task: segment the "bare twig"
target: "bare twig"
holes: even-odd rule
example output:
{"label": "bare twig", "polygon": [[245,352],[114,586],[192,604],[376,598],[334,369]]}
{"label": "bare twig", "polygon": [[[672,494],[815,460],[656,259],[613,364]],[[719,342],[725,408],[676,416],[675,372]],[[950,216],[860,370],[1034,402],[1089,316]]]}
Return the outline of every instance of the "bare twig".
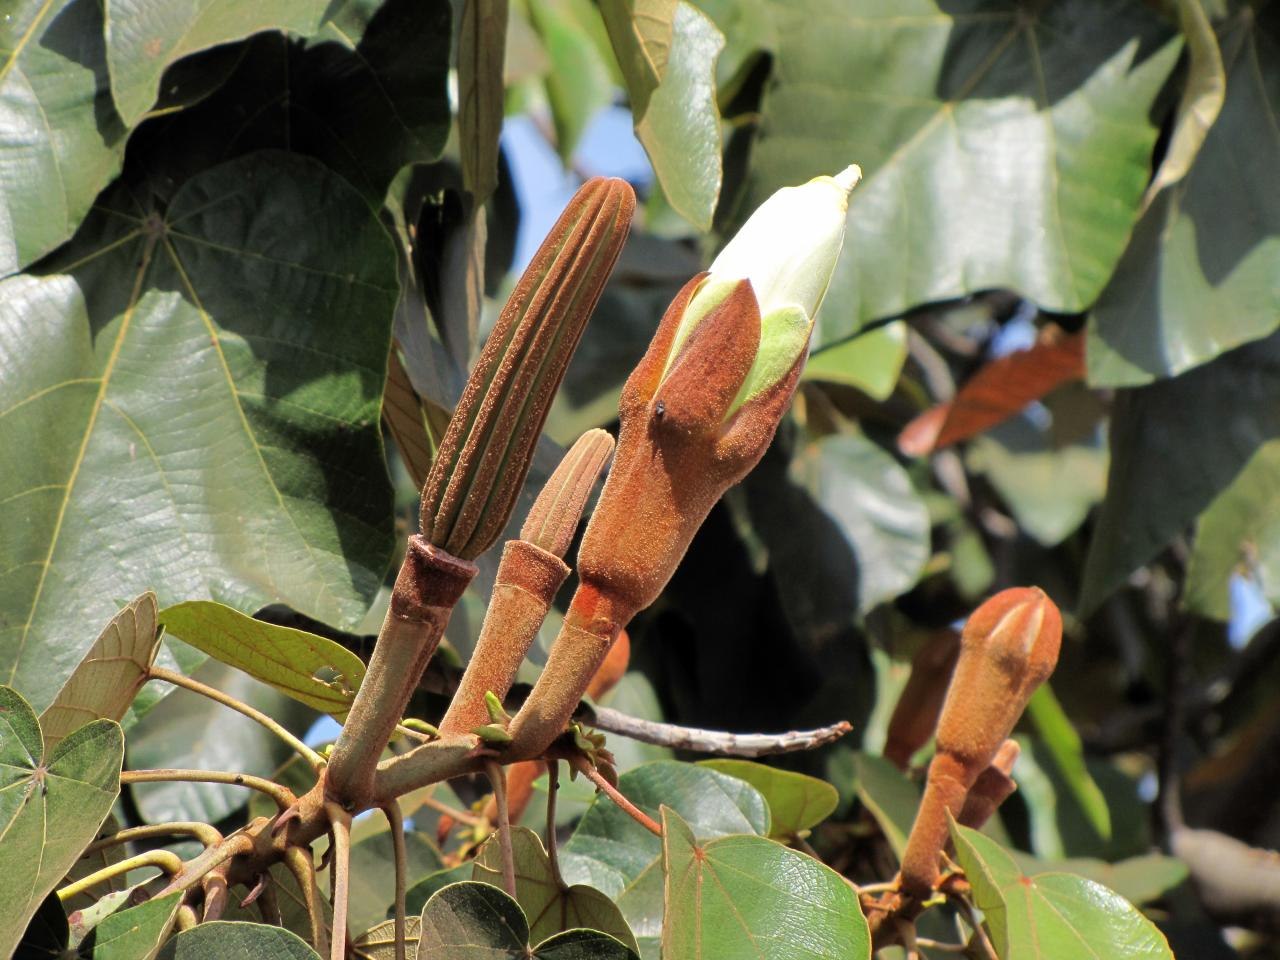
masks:
{"label": "bare twig", "polygon": [[332,936],[330,947],[330,960],[344,960],[346,955],[347,923],[349,900],[350,858],[350,837],[351,815],[339,805],[331,802],[324,805],[330,821],[332,841],[332,864],[331,886],[333,911]]}
{"label": "bare twig", "polygon": [[322,757],[271,717],[251,706],[219,690],[174,671],[153,665],[148,671],[149,679],[160,680],[196,693],[231,709],[253,720],[271,732],[302,756],[314,770],[319,770],[325,763]]}
{"label": "bare twig", "polygon": [[431,809],[460,823],[475,827],[485,825],[487,821],[482,817],[474,814],[451,806],[437,799],[433,795],[422,798],[422,805]]}
{"label": "bare twig", "polygon": [[393,860],[395,885],[394,908],[394,935],[396,960],[405,960],[406,942],[406,883],[407,853],[403,817],[398,801],[392,801],[381,808],[388,821],[393,843]]}
{"label": "bare twig", "polygon": [[593,712],[593,725],[602,730],[646,743],[703,753],[752,758],[811,749],[836,741],[852,730],[852,725],[846,721],[815,729],[774,734],[744,734],[695,728],[637,718],[610,708],[596,707]]}
{"label": "bare twig", "polygon": [[259,791],[272,798],[283,811],[297,802],[296,796],[287,788],[261,777],[224,771],[213,771],[186,769],[127,770],[121,774],[121,784],[178,781],[217,783],[240,786]]}
{"label": "bare twig", "polygon": [[291,846],[285,850],[284,862],[293,875],[298,885],[306,907],[311,930],[312,945],[320,956],[326,956],[329,951],[328,933],[324,920],[319,892],[315,880],[314,862],[310,853],[301,847]]}
{"label": "bare twig", "polygon": [[576,758],[572,762],[575,768],[603,792],[620,808],[657,837],[662,838],[663,834],[661,826],[637,807],[600,773],[598,769],[583,758]]}
{"label": "bare twig", "polygon": [[221,833],[209,824],[198,822],[188,822],[184,821],[147,825],[125,828],[96,840],[85,849],[84,854],[91,854],[118,844],[128,843],[134,840],[163,837],[189,835],[195,838],[208,848],[223,840]]}
{"label": "bare twig", "polygon": [[219,868],[212,870],[203,877],[201,884],[204,895],[204,901],[201,922],[208,922],[220,919],[224,912],[228,899],[227,864],[223,864]]}
{"label": "bare twig", "polygon": [[143,853],[107,866],[58,890],[59,899],[65,901],[105,881],[138,868],[153,866],[172,876],[181,871],[183,865],[181,859],[171,851],[159,849]]}
{"label": "bare twig", "polygon": [[506,793],[506,779],[503,767],[494,761],[490,760],[485,763],[486,773],[493,789],[498,815],[498,835],[501,854],[504,888],[508,895],[515,899],[516,895],[514,856],[508,807]]}

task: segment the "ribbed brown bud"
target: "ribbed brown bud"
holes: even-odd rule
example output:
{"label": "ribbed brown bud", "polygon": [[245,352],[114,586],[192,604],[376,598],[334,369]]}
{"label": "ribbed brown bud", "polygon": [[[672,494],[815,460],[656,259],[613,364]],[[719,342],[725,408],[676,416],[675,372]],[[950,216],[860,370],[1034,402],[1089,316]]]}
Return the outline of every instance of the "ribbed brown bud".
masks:
{"label": "ribbed brown bud", "polygon": [[592,490],[612,455],[615,442],[609,433],[599,428],[586,431],[572,446],[544,486],[529,513],[519,538],[531,543],[556,556],[564,557],[572,541]]}
{"label": "ribbed brown bud", "polygon": [[619,179],[593,178],[578,191],[548,235],[514,289],[482,351],[448,427],[422,492],[421,532],[433,544],[460,558],[473,559],[494,544],[509,519],[548,411],[588,319],[598,301],[627,236],[636,201],[629,185]]}

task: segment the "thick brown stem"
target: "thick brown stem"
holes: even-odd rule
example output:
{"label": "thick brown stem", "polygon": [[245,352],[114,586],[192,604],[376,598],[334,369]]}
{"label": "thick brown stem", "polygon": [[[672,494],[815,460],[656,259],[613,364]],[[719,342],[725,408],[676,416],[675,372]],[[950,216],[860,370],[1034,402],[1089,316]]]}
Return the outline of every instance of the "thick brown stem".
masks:
{"label": "thick brown stem", "polygon": [[901,889],[912,898],[926,899],[939,878],[939,858],[949,838],[948,816],[959,817],[971,784],[966,775],[966,768],[948,754],[937,754],[932,761],[924,795],[908,840],[901,867]]}
{"label": "thick brown stem", "polygon": [[331,866],[333,909],[332,941],[330,951],[330,960],[344,960],[346,955],[347,921],[349,902],[350,860],[350,833],[351,817],[339,804],[330,803],[325,805],[330,818],[332,842],[332,861]]}
{"label": "thick brown stem", "polygon": [[492,597],[474,652],[446,714],[439,725],[442,733],[464,733],[489,722],[485,701],[485,692],[493,692],[500,700],[506,696],[558,590],[568,575],[570,569],[560,558],[524,540],[513,540],[506,544],[498,570]]}
{"label": "thick brown stem", "polygon": [[481,741],[477,736],[467,734],[442,738],[420,746],[408,752],[385,760],[377,768],[374,792],[375,803],[385,802],[430,784],[480,771],[483,767],[483,758],[476,753]]}
{"label": "thick brown stem", "polygon": [[383,751],[442,636],[454,605],[477,571],[474,565],[434,547],[420,536],[409,537],[405,558],[393,589],[390,606],[365,675],[325,772],[328,796],[350,812],[372,806],[375,771]]}

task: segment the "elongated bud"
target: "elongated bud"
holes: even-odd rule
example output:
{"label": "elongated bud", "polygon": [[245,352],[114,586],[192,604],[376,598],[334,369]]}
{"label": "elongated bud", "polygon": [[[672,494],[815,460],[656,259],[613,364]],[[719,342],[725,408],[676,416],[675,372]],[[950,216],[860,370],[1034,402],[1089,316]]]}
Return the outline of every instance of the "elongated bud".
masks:
{"label": "elongated bud", "polygon": [[974,611],[961,634],[961,650],[938,724],[937,751],[930,767],[924,796],[903,856],[901,884],[904,891],[917,897],[926,897],[938,878],[939,855],[948,839],[948,816],[958,818],[978,777],[990,766],[1034,693],[1056,666],[1063,624],[1058,609],[1039,588],[1014,588],[999,593]]}
{"label": "elongated bud", "polygon": [[603,430],[590,430],[575,443],[539,493],[518,540],[507,542],[498,568],[492,594],[474,651],[440,727],[445,734],[465,732],[485,723],[488,716],[485,705],[486,693],[505,698],[556,594],[571,570],[561,559],[568,548],[590,494],[613,449],[613,438]]}
{"label": "elongated bud", "polygon": [[998,750],[990,765],[978,777],[966,798],[958,820],[961,825],[979,830],[1017,788],[1011,774],[1020,752],[1020,747],[1016,740],[1008,739]]}
{"label": "elongated bud", "polygon": [[550,406],[587,321],[600,296],[629,231],[635,200],[630,186],[618,179],[594,178],[577,192],[539,249],[513,291],[483,349],[447,429],[423,489],[421,519],[423,535],[433,544],[463,559],[473,559],[494,543],[510,516]]}
{"label": "elongated bud", "polygon": [[916,752],[922,748],[934,733],[960,649],[959,634],[952,629],[937,631],[912,659],[910,676],[899,697],[889,724],[883,755],[901,769],[906,770]]}
{"label": "elongated bud", "polygon": [[[778,191],[745,226],[710,273],[695,277],[681,290],[665,314],[646,353],[625,384],[619,402],[621,426],[614,463],[578,554],[579,587],[540,679],[511,726],[515,754],[538,755],[562,730],[619,631],[637,611],[651,603],[669,580],[699,526],[722,493],[754,467],[766,449],[793,394],[807,350],[812,321],[843,242],[847,196],[861,174],[853,167],[836,178],[821,178],[802,187]],[[771,320],[761,318],[760,302],[771,305]]]}

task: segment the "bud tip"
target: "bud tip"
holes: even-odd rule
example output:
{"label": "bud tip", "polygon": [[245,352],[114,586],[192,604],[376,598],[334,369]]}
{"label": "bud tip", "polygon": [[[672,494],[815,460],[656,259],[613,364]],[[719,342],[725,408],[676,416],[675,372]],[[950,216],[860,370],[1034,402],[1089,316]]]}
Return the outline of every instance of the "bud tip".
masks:
{"label": "bud tip", "polygon": [[845,191],[846,195],[850,194],[861,180],[863,176],[860,166],[856,164],[851,164],[833,177],[836,183]]}

